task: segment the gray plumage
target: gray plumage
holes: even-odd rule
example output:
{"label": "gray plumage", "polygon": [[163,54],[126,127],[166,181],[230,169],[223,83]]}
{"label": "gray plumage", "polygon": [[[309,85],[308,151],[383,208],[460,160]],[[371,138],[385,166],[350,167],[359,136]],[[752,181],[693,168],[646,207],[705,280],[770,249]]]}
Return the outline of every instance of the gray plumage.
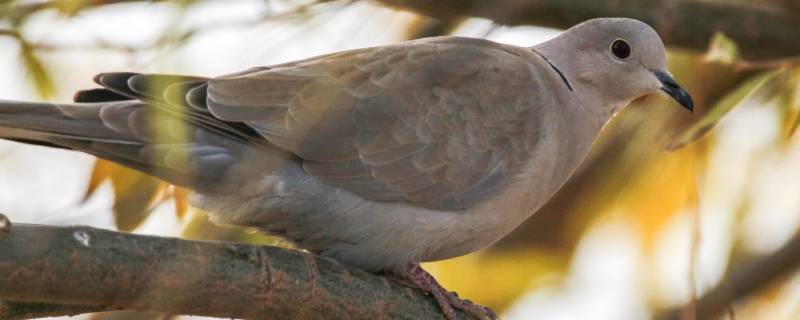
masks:
{"label": "gray plumage", "polygon": [[[637,97],[663,90],[677,98],[679,88],[664,89],[667,75],[664,48],[657,34],[647,25],[630,19],[595,19],[577,26],[552,40],[528,49],[479,39],[452,37],[431,38],[380,47],[341,52],[215,78],[119,73],[102,74],[95,79],[103,88],[79,92],[74,104],[0,102],[0,136],[13,140],[76,149],[126,165],[196,191],[194,204],[209,211],[214,222],[249,226],[288,238],[307,250],[371,271],[397,269],[407,264],[450,258],[485,248],[521,224],[561,187],[583,159],[598,132],[616,111]],[[619,38],[631,45],[630,57],[617,58],[609,48]]]}

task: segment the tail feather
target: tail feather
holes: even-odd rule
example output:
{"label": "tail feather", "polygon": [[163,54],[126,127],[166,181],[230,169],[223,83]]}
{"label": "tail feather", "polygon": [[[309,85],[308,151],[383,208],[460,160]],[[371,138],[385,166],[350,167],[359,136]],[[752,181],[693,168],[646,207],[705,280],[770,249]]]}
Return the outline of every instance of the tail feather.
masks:
{"label": "tail feather", "polygon": [[[243,144],[236,142],[167,114],[160,113],[155,109],[135,100],[110,102],[61,104],[0,101],[0,139],[4,139],[33,144],[77,150],[103,158],[163,179],[171,183],[200,191],[211,192],[232,181],[226,177],[226,172],[240,160],[247,149]],[[183,159],[183,163],[175,159]]]}
{"label": "tail feather", "polygon": [[74,97],[75,103],[65,104],[35,103],[0,100],[0,139],[77,150],[110,160],[179,185],[204,192],[225,191],[228,186],[242,185],[237,179],[252,179],[252,169],[296,159],[292,155],[270,144],[251,127],[243,123],[224,121],[215,117],[207,110],[207,78],[157,74],[144,74],[119,72],[100,74],[93,80],[104,88],[79,91]]}
{"label": "tail feather", "polygon": [[8,140],[26,144],[36,145],[54,148],[71,149],[71,148],[64,146],[59,145],[46,141],[46,135],[42,133],[33,131],[12,128],[8,128],[0,127],[0,139]]}
{"label": "tail feather", "polygon": [[[136,142],[137,138],[130,133],[114,130],[105,125],[100,117],[100,113],[103,107],[108,107],[108,104],[61,104],[0,101],[0,127],[24,130],[28,136],[32,132],[38,133],[36,138],[59,137],[80,140],[92,140],[113,141],[121,143],[127,143]],[[24,134],[21,132],[10,132],[7,134]],[[14,135],[2,138],[15,138]]]}
{"label": "tail feather", "polygon": [[130,98],[116,93],[107,89],[103,88],[98,88],[96,89],[91,89],[79,91],[73,96],[73,101],[76,102],[90,103],[95,102],[102,102],[119,101],[130,100]]}

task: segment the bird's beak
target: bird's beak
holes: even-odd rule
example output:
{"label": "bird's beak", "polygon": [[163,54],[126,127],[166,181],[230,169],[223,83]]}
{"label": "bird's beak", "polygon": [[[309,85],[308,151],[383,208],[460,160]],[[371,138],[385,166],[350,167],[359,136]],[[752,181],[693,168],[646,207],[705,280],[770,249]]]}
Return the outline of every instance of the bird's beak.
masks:
{"label": "bird's beak", "polygon": [[661,90],[673,98],[678,102],[685,108],[692,112],[693,110],[693,101],[690,95],[666,72],[657,70],[653,70],[653,72],[662,85]]}

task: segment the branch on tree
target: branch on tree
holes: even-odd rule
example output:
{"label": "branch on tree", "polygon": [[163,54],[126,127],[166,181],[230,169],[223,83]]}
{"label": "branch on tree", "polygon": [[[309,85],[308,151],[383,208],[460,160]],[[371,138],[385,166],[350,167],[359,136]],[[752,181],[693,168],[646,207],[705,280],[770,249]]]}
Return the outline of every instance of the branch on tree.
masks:
{"label": "branch on tree", "polygon": [[[732,267],[730,272],[717,286],[698,298],[694,304],[695,319],[716,319],[730,309],[734,303],[754,294],[771,285],[800,268],[800,234],[787,243],[779,250],[769,255],[758,258],[748,260]],[[682,319],[683,307],[665,312],[657,319],[668,320],[675,320]]]}
{"label": "branch on tree", "polygon": [[438,1],[417,0],[377,0],[387,5],[409,10],[447,21],[459,16],[470,16],[486,18],[505,25],[536,25],[564,29],[591,18],[615,16],[634,18],[645,22],[654,27],[668,46],[704,51],[716,32],[722,32],[736,42],[744,58],[750,60],[775,60],[800,55],[800,14],[778,8],[727,1],[682,0],[674,1],[646,0],[461,0]]}
{"label": "branch on tree", "polygon": [[[705,51],[715,33],[720,32],[734,40],[739,47],[743,58],[753,61],[779,60],[800,55],[800,14],[790,8],[727,1],[683,0],[670,1],[650,0],[447,0],[438,1],[417,0],[376,0],[386,5],[413,11],[445,21],[455,21],[462,16],[472,16],[486,18],[505,25],[536,25],[564,29],[591,18],[614,16],[630,17],[646,22],[655,28],[667,44],[671,46],[701,51]],[[80,6],[65,5],[63,1],[50,1],[7,8],[11,19],[23,19],[34,12],[51,8],[67,8],[75,12],[88,8],[104,5],[128,2],[152,2],[148,0],[115,0],[111,1],[90,2]],[[330,0],[319,0],[306,6],[300,6],[296,12],[303,13],[313,5],[338,2]],[[264,15],[261,20],[272,20],[279,16]],[[342,0],[338,3],[348,4],[353,0]]]}
{"label": "branch on tree", "polygon": [[9,320],[16,320],[61,316],[70,316],[87,313],[105,311],[111,310],[110,309],[92,306],[84,306],[62,305],[42,303],[25,303],[0,301],[0,319]]}
{"label": "branch on tree", "polygon": [[130,234],[85,227],[62,227],[16,224],[6,233],[0,234],[0,319],[15,319],[33,315],[70,315],[83,312],[124,309],[156,311],[164,313],[252,319],[442,319],[441,314],[435,302],[421,291],[402,286],[379,276],[345,266],[335,261],[294,250],[244,244],[194,241]]}
{"label": "branch on tree", "polygon": [[17,31],[13,30],[4,29],[0,29],[0,36],[6,36],[14,38],[19,38],[19,34]]}

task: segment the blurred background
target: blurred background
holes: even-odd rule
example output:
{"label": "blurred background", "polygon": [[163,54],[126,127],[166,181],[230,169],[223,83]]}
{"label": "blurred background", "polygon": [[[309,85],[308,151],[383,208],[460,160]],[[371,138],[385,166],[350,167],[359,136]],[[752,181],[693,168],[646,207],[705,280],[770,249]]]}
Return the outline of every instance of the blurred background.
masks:
{"label": "blurred background", "polygon": [[[68,1],[0,1],[0,99],[69,101],[76,90],[94,87],[92,75],[105,71],[159,72],[212,76],[347,49],[387,44],[414,38],[443,35],[479,37],[528,47],[557,35],[559,30],[592,16],[627,16],[643,19],[656,27],[668,44],[670,69],[697,101],[694,115],[662,96],[646,97],[621,112],[608,126],[576,175],[547,206],[512,234],[488,250],[455,259],[425,265],[448,289],[497,311],[503,319],[651,319],[671,313],[681,319],[704,319],[704,294],[729,296],[736,301],[719,306],[722,319],[800,319],[800,275],[785,254],[800,251],[794,241],[800,221],[800,137],[797,131],[800,108],[800,38],[800,1],[532,1],[367,1],[235,0],[125,1],[74,0]],[[249,230],[211,226],[203,212],[188,207],[186,192],[140,174],[80,153],[0,141],[0,211],[14,222],[59,225],[79,224],[155,235],[274,244],[280,242]],[[165,319],[169,315],[111,312],[79,317],[94,319]],[[743,281],[758,284],[746,290],[725,287]]]}

